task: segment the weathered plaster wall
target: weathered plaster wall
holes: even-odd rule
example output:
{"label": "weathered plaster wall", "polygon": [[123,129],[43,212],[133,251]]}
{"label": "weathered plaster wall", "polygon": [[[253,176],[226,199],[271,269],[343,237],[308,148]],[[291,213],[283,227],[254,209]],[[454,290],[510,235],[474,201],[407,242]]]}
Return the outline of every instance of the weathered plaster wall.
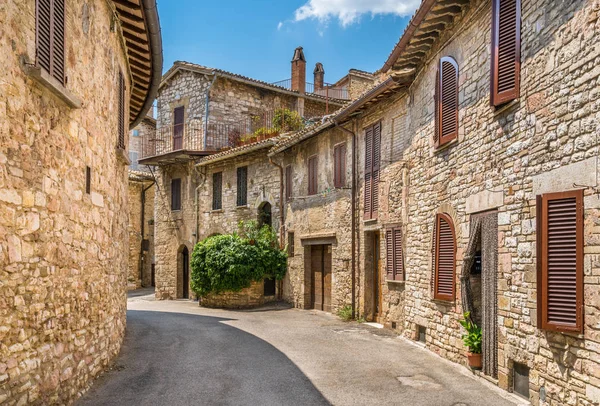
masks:
{"label": "weathered plaster wall", "polygon": [[[0,7],[0,55],[3,62],[0,80],[0,404],[68,404],[78,397],[119,351],[125,327],[127,257],[128,245],[127,222],[127,166],[125,159],[119,159],[116,149],[118,134],[118,73],[128,71],[119,31],[110,31],[113,12],[105,0],[90,0],[84,3],[72,0],[66,0],[66,62],[67,88],[84,102],[81,109],[72,109],[47,89],[23,72],[21,60],[35,61],[35,1],[4,1]],[[85,188],[86,166],[91,168],[91,193],[87,194]]]}

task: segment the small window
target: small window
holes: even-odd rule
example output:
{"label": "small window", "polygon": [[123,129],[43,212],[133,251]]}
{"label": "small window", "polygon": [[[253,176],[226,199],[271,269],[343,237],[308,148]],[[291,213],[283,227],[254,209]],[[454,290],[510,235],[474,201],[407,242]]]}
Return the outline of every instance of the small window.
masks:
{"label": "small window", "polygon": [[381,123],[379,122],[365,129],[365,162],[364,185],[364,220],[377,219],[378,215],[379,182],[380,170],[381,140]]}
{"label": "small window", "polygon": [[288,253],[288,257],[292,257],[295,255],[294,250],[294,232],[288,232],[288,247],[287,249]]}
{"label": "small window", "polygon": [[265,278],[264,281],[264,296],[275,296],[276,294],[276,279],[274,278]]}
{"label": "small window", "polygon": [[426,343],[426,327],[424,326],[418,325],[418,332],[417,330],[418,336],[418,341],[422,343]]}
{"label": "small window", "polygon": [[182,179],[178,178],[176,179],[172,179],[171,182],[171,210],[174,211],[181,210],[181,180]]}
{"label": "small window", "polygon": [[64,0],[36,0],[36,64],[47,72],[62,85],[65,85],[65,11]]}
{"label": "small window", "polygon": [[212,210],[218,210],[222,209],[222,172],[213,173],[213,191]]}
{"label": "small window", "polygon": [[118,110],[118,148],[125,149],[125,128],[126,126],[125,121],[126,117],[125,110],[125,80],[122,72],[119,72],[119,81],[118,85],[119,91]]}
{"label": "small window", "polygon": [[520,94],[520,46],[521,4],[520,0],[492,0],[492,43],[491,66],[491,102],[492,106],[498,106],[518,98]]}
{"label": "small window", "polygon": [[435,122],[434,139],[435,147],[438,148],[457,138],[458,134],[458,82],[459,74],[458,65],[452,57],[441,57],[436,78]]}
{"label": "small window", "polygon": [[139,130],[135,129],[133,130],[132,131],[132,136],[137,137],[139,137]]}
{"label": "small window", "polygon": [[387,280],[403,281],[405,279],[403,259],[402,240],[402,227],[394,227],[386,229],[386,276]]}
{"label": "small window", "polygon": [[346,143],[334,146],[334,186],[337,188],[341,188],[345,186],[346,180]]}
{"label": "small window", "polygon": [[437,214],[434,232],[434,298],[439,300],[452,301],[455,299],[455,269],[456,243],[454,226],[451,218],[446,214]]}
{"label": "small window", "polygon": [[584,209],[583,204],[583,190],[577,190],[566,192],[545,194],[537,197],[537,221],[538,231],[537,235],[538,277],[537,291],[538,295],[538,326],[542,329],[564,332],[583,332],[584,285],[583,254],[584,243],[583,234]]}
{"label": "small window", "polygon": [[308,195],[313,195],[317,194],[318,187],[317,186],[317,164],[318,164],[317,160],[317,156],[313,156],[308,159]]}
{"label": "small window", "polygon": [[85,186],[86,194],[90,194],[91,192],[91,168],[88,166],[86,166],[86,171]]}
{"label": "small window", "polygon": [[513,393],[520,395],[529,400],[529,369],[526,365],[514,362],[513,367]]}
{"label": "small window", "polygon": [[246,166],[237,168],[237,206],[247,206],[247,177],[248,167]]}
{"label": "small window", "polygon": [[292,196],[292,165],[287,165],[285,171],[285,189],[286,187],[285,193],[286,201],[287,201],[291,200]]}

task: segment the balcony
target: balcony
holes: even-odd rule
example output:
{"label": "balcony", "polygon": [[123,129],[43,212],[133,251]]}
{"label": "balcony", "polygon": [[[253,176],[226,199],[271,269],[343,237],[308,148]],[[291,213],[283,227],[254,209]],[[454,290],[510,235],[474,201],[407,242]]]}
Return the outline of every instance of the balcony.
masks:
{"label": "balcony", "polygon": [[249,116],[241,120],[234,122],[209,121],[206,125],[200,120],[193,120],[180,124],[158,128],[156,132],[142,138],[139,163],[145,165],[156,165],[183,162],[229,149],[273,137],[286,132],[299,130],[321,118],[307,119],[296,112],[286,109],[279,109]]}
{"label": "balcony", "polygon": [[[333,85],[328,83],[324,83],[322,87],[320,86],[316,86],[312,83],[306,82],[305,85],[305,93],[309,93],[321,96],[327,99],[350,100],[348,89],[344,87],[336,87]],[[292,80],[290,79],[282,80],[271,84],[282,87],[292,91]]]}

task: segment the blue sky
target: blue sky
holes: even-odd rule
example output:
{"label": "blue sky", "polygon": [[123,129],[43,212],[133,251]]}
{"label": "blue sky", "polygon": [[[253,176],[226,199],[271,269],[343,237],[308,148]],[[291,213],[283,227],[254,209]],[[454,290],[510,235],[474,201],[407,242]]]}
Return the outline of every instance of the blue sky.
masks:
{"label": "blue sky", "polygon": [[312,71],[316,62],[322,62],[325,68],[327,82],[333,82],[345,75],[350,67],[373,72],[382,66],[421,0],[231,0],[227,1],[197,0],[158,0],[163,39],[165,72],[178,59],[230,71],[270,82],[290,78],[290,62],[295,47],[303,45],[307,63],[307,81],[312,82]]}

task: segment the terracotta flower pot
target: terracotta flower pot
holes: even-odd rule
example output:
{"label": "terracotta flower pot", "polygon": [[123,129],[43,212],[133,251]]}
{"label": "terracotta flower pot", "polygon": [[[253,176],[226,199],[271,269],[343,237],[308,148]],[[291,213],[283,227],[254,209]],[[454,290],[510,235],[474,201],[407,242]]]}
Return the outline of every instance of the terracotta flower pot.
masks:
{"label": "terracotta flower pot", "polygon": [[482,354],[480,353],[477,354],[468,352],[467,355],[469,368],[470,367],[473,369],[481,369],[482,367]]}

